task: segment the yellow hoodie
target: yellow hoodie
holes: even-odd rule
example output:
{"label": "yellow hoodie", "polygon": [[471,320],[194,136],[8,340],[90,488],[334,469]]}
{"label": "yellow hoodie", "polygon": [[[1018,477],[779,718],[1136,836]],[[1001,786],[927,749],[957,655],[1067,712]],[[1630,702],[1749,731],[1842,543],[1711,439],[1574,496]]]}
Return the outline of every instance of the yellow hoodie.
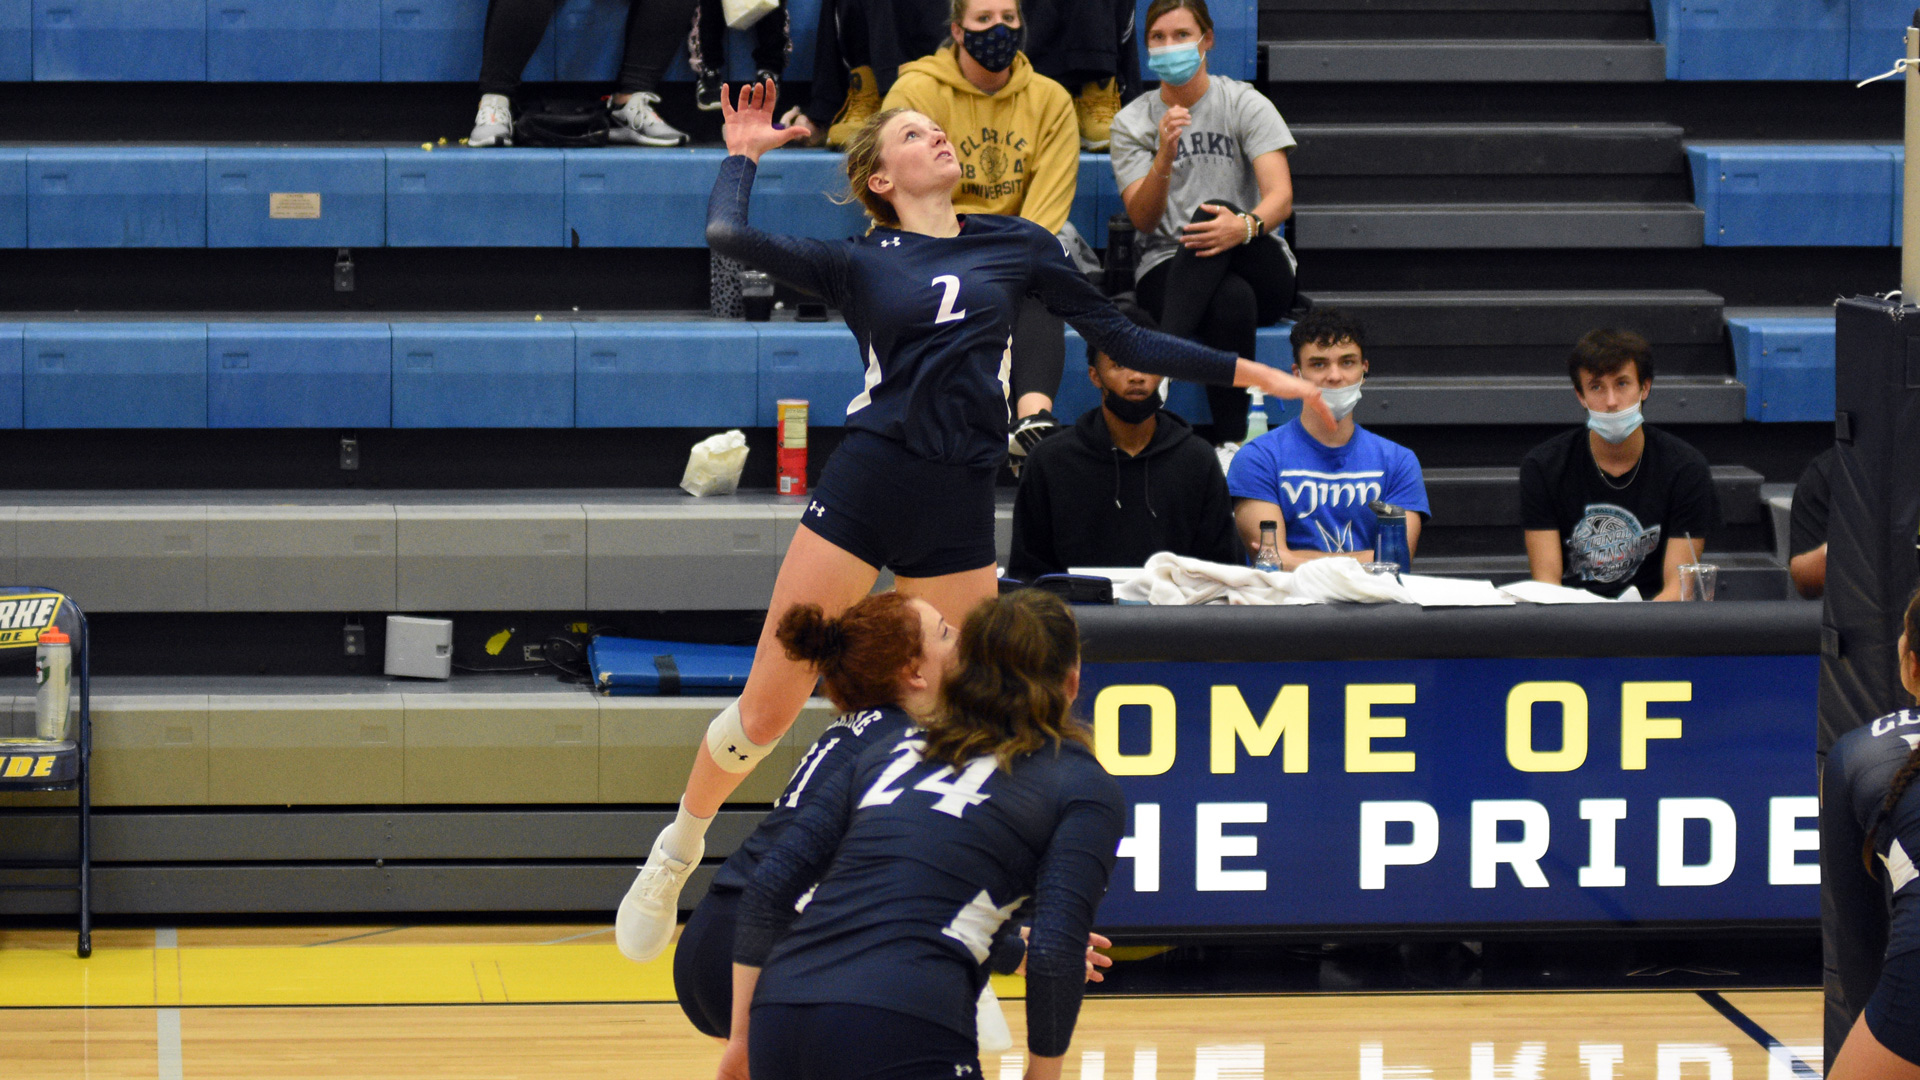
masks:
{"label": "yellow hoodie", "polygon": [[940,124],[953,144],[963,175],[953,197],[956,212],[1020,215],[1057,234],[1065,224],[1076,192],[1080,132],[1072,98],[1061,84],[1034,71],[1025,54],[1016,54],[1008,84],[990,96],[979,90],[962,74],[953,48],[943,47],[931,55],[902,65],[882,108],[906,107],[921,112]]}

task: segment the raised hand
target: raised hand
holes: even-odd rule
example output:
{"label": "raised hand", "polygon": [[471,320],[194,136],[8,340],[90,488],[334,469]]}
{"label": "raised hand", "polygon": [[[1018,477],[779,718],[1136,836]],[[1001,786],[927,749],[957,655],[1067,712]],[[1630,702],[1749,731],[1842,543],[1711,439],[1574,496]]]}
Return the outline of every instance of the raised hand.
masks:
{"label": "raised hand", "polygon": [[766,151],[806,137],[808,131],[799,127],[781,127],[774,122],[778,90],[775,82],[769,80],[759,84],[745,85],[739,88],[737,104],[730,100],[729,86],[722,84],[720,102],[724,120],[723,135],[729,153],[745,156],[756,163]]}
{"label": "raised hand", "polygon": [[1337,422],[1323,399],[1319,388],[1306,380],[1261,363],[1240,357],[1235,380],[1235,386],[1261,389],[1267,396],[1301,401],[1304,409],[1312,409],[1328,428],[1337,427]]}

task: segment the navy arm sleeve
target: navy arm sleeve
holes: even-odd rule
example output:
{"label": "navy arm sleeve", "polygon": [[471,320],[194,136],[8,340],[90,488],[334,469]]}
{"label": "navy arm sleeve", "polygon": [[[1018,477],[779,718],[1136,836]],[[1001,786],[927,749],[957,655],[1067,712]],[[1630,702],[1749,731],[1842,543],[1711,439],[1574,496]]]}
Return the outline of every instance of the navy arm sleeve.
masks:
{"label": "navy arm sleeve", "polygon": [[758,166],[742,155],[732,155],[723,161],[710,197],[706,238],[711,250],[765,272],[785,284],[823,299],[836,308],[846,308],[849,262],[843,245],[776,234],[753,228],[748,222],[749,195]]}
{"label": "navy arm sleeve", "polygon": [[1121,365],[1141,372],[1231,387],[1237,371],[1237,358],[1233,354],[1135,325],[1118,310],[1065,255],[1057,239],[1038,226],[1032,226],[1033,266],[1031,289],[1051,313],[1069,322],[1082,336]]}
{"label": "navy arm sleeve", "polygon": [[830,777],[760,861],[744,891],[736,915],[733,958],[736,963],[754,967],[763,967],[768,955],[796,918],[795,903],[807,888],[822,880],[850,823],[853,768],[841,768]]}
{"label": "navy arm sleeve", "polygon": [[1039,865],[1027,959],[1027,1014],[1029,1051],[1038,1057],[1057,1057],[1068,1050],[1084,994],[1086,948],[1094,913],[1105,892],[1124,829],[1124,801],[1115,782],[1103,774],[1101,791],[1071,803],[1061,818]]}

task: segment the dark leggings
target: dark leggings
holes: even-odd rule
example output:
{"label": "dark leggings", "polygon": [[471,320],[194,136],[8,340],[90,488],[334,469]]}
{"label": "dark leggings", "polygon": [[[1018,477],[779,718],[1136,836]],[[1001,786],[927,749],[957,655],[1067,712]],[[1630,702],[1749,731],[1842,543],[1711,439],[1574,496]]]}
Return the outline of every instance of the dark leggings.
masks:
{"label": "dark leggings", "polygon": [[[484,37],[480,84],[480,93],[510,95],[518,89],[523,71],[545,35],[560,0],[491,0]],[[694,10],[692,0],[632,0],[626,26],[626,44],[616,87],[616,93],[654,92],[681,43],[681,34]]]}
{"label": "dark leggings", "polygon": [[[1137,298],[1164,332],[1253,359],[1256,348],[1258,327],[1278,322],[1291,308],[1296,291],[1295,269],[1278,239],[1270,234],[1216,256],[1202,257],[1185,248],[1145,273],[1137,283]],[[1216,442],[1241,442],[1246,436],[1248,394],[1241,388],[1206,386]],[[1195,211],[1193,222],[1210,221],[1213,215],[1203,209]],[[1239,210],[1221,199],[1213,203]]]}
{"label": "dark leggings", "polygon": [[[688,64],[697,73],[705,73],[710,69],[725,77],[729,28],[726,23],[722,0],[700,0],[693,27],[688,39]],[[754,36],[753,60],[757,69],[771,72],[777,76],[783,74],[791,48],[788,8],[783,0],[780,7],[764,16],[749,29]]]}
{"label": "dark leggings", "polygon": [[883,100],[896,78],[900,65],[928,55],[950,38],[950,5],[936,0],[822,0],[817,28],[811,99],[803,112],[823,133],[844,106],[848,90],[848,74],[854,67],[869,66],[874,70],[878,94]]}
{"label": "dark leggings", "polygon": [[846,1004],[785,1005],[757,1003],[753,1006],[748,1043],[753,1080],[979,1080],[982,1076],[974,1040],[927,1020],[877,1007]]}
{"label": "dark leggings", "polygon": [[1012,347],[1012,363],[1009,381],[1011,404],[1017,408],[1021,396],[1027,393],[1040,393],[1051,399],[1057,397],[1064,368],[1065,348],[1063,320],[1051,314],[1039,300],[1028,297],[1015,318]]}
{"label": "dark leggings", "polygon": [[730,889],[712,889],[691,914],[677,943],[673,959],[673,976],[676,995],[685,1015],[702,1034],[727,1039],[730,1032],[732,997],[732,957],[735,919],[741,893]]}

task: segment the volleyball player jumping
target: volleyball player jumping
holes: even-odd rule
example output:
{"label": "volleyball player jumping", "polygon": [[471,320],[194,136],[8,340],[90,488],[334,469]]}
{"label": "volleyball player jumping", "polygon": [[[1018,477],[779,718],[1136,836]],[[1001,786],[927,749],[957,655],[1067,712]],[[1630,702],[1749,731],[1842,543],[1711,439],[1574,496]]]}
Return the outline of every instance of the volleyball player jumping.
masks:
{"label": "volleyball player jumping", "polygon": [[[1838,922],[1833,935],[1839,978],[1848,1004],[1861,1010],[1829,1070],[1829,1080],[1920,1080],[1920,872],[1914,861],[1920,850],[1920,740],[1920,711],[1900,710],[1846,734],[1830,748],[1822,780],[1822,877],[1830,892]],[[1897,652],[1901,682],[1908,693],[1920,700],[1920,596],[1918,592],[1907,606]]]}
{"label": "volleyball player jumping", "polygon": [[707,237],[711,248],[830,303],[844,313],[866,364],[864,387],[848,406],[844,440],[827,463],[782,563],[745,691],[711,722],[674,821],[663,830],[619,909],[615,939],[625,956],[648,961],[666,948],[675,926],[678,894],[704,853],[704,833],[725,799],[789,729],[815,685],[810,666],[786,657],[774,634],[786,610],[810,602],[833,616],[870,592],[882,567],[893,569],[899,592],[928,601],[953,623],[997,591],[993,482],[1007,450],[1009,347],[1013,321],[1027,295],[1035,296],[1097,347],[1130,368],[1194,381],[1252,387],[1324,412],[1317,388],[1278,369],[1134,326],[1072,265],[1051,233],[1018,217],[955,214],[951,196],[961,172],[945,133],[923,114],[891,109],[874,116],[850,142],[845,160],[851,190],[875,223],[860,239],[831,242],[769,234],[747,224],[748,198],[760,155],[801,136],[773,124],[776,89],[771,82],[740,90],[738,108],[722,94],[727,149],[710,201]]}

